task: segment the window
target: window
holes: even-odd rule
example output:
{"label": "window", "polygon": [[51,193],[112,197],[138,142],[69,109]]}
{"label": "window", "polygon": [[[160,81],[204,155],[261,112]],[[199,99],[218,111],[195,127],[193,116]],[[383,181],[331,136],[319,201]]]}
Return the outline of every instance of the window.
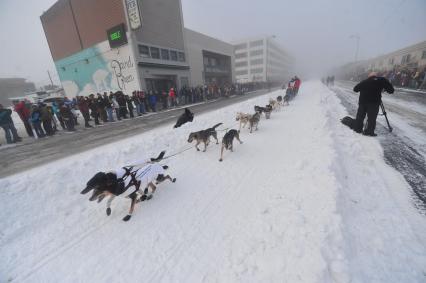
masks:
{"label": "window", "polygon": [[263,54],[263,50],[253,50],[255,51],[250,51],[250,56],[264,55]]}
{"label": "window", "polygon": [[209,58],[209,65],[214,66],[218,65],[217,64],[217,62],[216,58]]}
{"label": "window", "polygon": [[177,57],[177,52],[175,51],[170,51],[170,57],[172,61],[177,61],[178,60]]}
{"label": "window", "polygon": [[389,64],[393,65],[394,63],[394,58],[390,58],[388,62]]}
{"label": "window", "polygon": [[241,71],[236,71],[235,73],[237,76],[242,75],[247,75],[248,73],[248,71],[247,70],[243,70]]}
{"label": "window", "polygon": [[239,62],[235,63],[235,67],[244,67],[248,65],[248,62],[246,61],[241,61],[243,62]]}
{"label": "window", "polygon": [[252,65],[256,65],[263,64],[263,59],[253,59],[255,60],[251,60],[250,63]]}
{"label": "window", "polygon": [[139,52],[139,53],[142,57],[146,58],[150,58],[149,47],[144,45],[140,45],[138,46]]}
{"label": "window", "polygon": [[245,43],[241,44],[239,44],[235,46],[235,50],[247,49],[245,48],[247,48],[247,44]]}
{"label": "window", "polygon": [[253,74],[263,73],[263,68],[254,68],[256,69],[252,69],[249,71]]}
{"label": "window", "polygon": [[160,52],[159,48],[154,47],[150,47],[151,54],[151,58],[156,59],[160,59]]}
{"label": "window", "polygon": [[185,62],[185,53],[181,52],[178,52],[178,60],[181,62]]}
{"label": "window", "polygon": [[425,49],[422,53],[422,57],[420,58],[425,59],[426,59],[426,51]]}
{"label": "window", "polygon": [[170,60],[169,51],[168,49],[161,49],[161,58],[164,60]]}
{"label": "window", "polygon": [[247,57],[247,53],[246,52],[244,53],[240,53],[235,55],[236,60],[237,59],[242,58],[246,58]]}
{"label": "window", "polygon": [[401,64],[405,64],[410,62],[410,54],[406,54],[408,55],[405,55],[402,57]]}
{"label": "window", "polygon": [[263,40],[260,40],[256,41],[250,42],[250,47],[255,47],[262,46],[263,44]]}

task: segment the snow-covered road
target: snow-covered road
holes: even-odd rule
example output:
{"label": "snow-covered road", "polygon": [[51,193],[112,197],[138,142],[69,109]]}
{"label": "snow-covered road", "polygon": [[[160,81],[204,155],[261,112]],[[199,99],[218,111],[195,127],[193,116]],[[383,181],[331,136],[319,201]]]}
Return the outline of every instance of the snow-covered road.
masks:
{"label": "snow-covered road", "polygon": [[[378,120],[377,131],[379,134],[377,138],[383,147],[384,151],[385,160],[400,172],[411,186],[414,195],[417,200],[416,203],[419,209],[426,215],[426,95],[419,93],[414,93],[402,92],[397,89],[394,95],[384,95],[383,99],[393,131],[392,134],[388,132],[386,121],[383,116],[379,116]],[[332,88],[347,109],[350,115],[355,117],[358,103],[358,94],[354,93],[352,90],[354,84],[349,82],[339,82],[336,87]]]}
{"label": "snow-covered road", "polygon": [[270,120],[261,119],[259,131],[249,134],[246,128],[241,133],[242,144],[234,143],[235,153],[226,152],[223,163],[218,162],[220,146],[212,143],[206,153],[190,150],[167,160],[171,174],[179,180],[174,184],[168,183],[161,185],[153,199],[138,206],[130,222],[121,221],[129,206],[129,200],[115,200],[111,217],[105,216],[105,204],[91,203],[79,193],[94,173],[130,163],[141,156],[154,155],[165,148],[170,155],[188,147],[186,140],[190,132],[210,127],[221,121],[225,128],[235,125],[236,111],[253,112],[254,104],[265,105],[270,97],[276,97],[281,91],[269,94],[198,116],[194,122],[172,131],[170,125],[121,141],[30,170],[24,173],[0,179],[0,196],[2,203],[0,221],[0,282],[13,282],[424,282],[426,275],[426,220],[414,208],[408,185],[401,174],[384,162],[382,146],[376,139],[357,135],[340,124],[339,119],[347,113],[335,95],[318,81],[304,83],[296,100],[279,112],[274,112]]}

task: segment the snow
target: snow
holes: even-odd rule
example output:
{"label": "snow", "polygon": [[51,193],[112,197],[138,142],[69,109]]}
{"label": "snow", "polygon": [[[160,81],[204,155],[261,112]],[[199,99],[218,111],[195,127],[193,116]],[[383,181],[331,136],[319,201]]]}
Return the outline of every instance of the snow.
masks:
{"label": "snow", "polygon": [[[244,128],[241,134],[243,145],[234,140],[234,152],[225,151],[223,162],[219,162],[220,146],[212,142],[204,154],[190,147],[186,140],[189,133],[223,122],[219,130],[230,127],[237,128],[235,112],[253,112],[253,105],[265,105],[271,98],[283,93],[279,91],[201,115],[196,115],[195,121],[173,131],[171,124],[116,143],[107,145],[0,180],[2,207],[0,222],[0,281],[25,282],[424,282],[426,271],[425,220],[413,207],[408,185],[400,174],[384,162],[382,149],[376,139],[357,135],[340,124],[339,119],[347,114],[336,96],[318,81],[304,82],[295,102],[272,114],[270,121],[262,118],[258,130],[251,134]],[[178,179],[176,183],[166,182],[160,185],[153,199],[137,206],[131,220],[127,223],[121,220],[129,208],[129,200],[116,198],[112,204],[112,216],[106,217],[104,203],[99,204],[88,201],[88,196],[79,194],[90,177],[100,170],[106,171],[147,156],[154,156],[164,149],[170,154],[183,152],[163,162],[170,166],[169,173]],[[225,131],[219,131],[220,140]]]}

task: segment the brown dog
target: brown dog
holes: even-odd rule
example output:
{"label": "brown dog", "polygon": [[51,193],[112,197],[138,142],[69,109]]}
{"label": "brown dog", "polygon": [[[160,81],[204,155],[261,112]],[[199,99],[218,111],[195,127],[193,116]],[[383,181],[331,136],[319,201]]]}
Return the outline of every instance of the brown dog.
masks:
{"label": "brown dog", "polygon": [[190,134],[188,138],[188,142],[191,143],[195,140],[196,141],[196,145],[195,146],[198,152],[199,151],[201,150],[197,147],[202,141],[204,144],[204,148],[203,152],[205,152],[207,147],[210,142],[210,136],[213,136],[216,140],[216,144],[218,144],[217,133],[215,129],[216,128],[221,125],[223,123],[219,123],[214,126],[208,129],[196,132],[190,133]]}

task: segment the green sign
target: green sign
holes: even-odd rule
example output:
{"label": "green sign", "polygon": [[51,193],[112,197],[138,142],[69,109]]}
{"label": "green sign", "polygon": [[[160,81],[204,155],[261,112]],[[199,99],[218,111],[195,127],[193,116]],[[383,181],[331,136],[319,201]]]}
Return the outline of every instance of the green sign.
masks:
{"label": "green sign", "polygon": [[119,47],[128,43],[125,26],[124,23],[119,25],[118,25],[108,30],[107,31],[108,40],[111,48],[115,48]]}
{"label": "green sign", "polygon": [[115,32],[111,34],[110,33],[110,38],[112,41],[116,40],[120,40],[121,36],[121,35],[120,31],[116,31],[118,32]]}

